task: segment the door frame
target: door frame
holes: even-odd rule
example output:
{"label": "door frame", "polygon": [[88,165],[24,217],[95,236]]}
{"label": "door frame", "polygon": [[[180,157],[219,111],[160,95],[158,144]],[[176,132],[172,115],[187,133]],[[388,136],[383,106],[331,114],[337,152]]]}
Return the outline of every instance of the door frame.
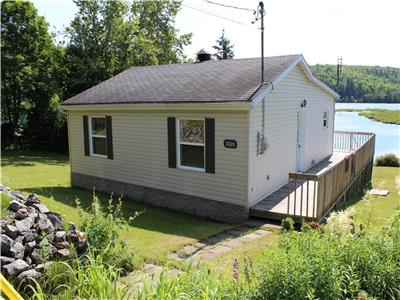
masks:
{"label": "door frame", "polygon": [[297,131],[296,152],[296,167],[298,172],[304,172],[305,170],[305,118],[306,120],[305,111],[304,109],[300,109],[297,113]]}

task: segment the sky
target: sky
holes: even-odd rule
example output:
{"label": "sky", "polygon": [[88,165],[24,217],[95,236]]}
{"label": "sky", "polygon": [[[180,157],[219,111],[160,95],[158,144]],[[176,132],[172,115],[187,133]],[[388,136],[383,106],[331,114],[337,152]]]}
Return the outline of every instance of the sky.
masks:
{"label": "sky", "polygon": [[[303,54],[308,64],[336,64],[338,56],[343,57],[343,64],[350,65],[372,65],[400,67],[400,16],[400,0],[393,0],[265,0],[264,4],[266,12],[265,21],[265,56],[292,54]],[[255,19],[252,12],[223,7],[209,3],[205,0],[184,0],[181,9],[176,18],[176,27],[180,33],[193,33],[192,44],[184,49],[186,56],[194,58],[197,51],[203,48],[213,53],[212,47],[223,30],[234,46],[235,58],[260,57],[260,23],[250,24]],[[60,31],[69,24],[77,11],[75,4],[70,0],[33,0],[41,16],[42,14],[50,24],[50,31]],[[213,0],[211,1],[256,10],[259,0]]]}

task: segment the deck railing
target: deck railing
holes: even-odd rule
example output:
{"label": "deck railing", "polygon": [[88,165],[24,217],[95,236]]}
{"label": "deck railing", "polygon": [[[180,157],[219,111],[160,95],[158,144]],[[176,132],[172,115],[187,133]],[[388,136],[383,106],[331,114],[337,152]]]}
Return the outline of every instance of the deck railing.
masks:
{"label": "deck railing", "polygon": [[[372,171],[372,163],[375,145],[375,134],[371,133],[355,132],[335,131],[334,138],[334,151],[339,152],[345,152],[350,153],[345,158],[323,172],[318,174],[296,173],[289,173],[288,196],[287,215],[292,217],[320,221],[346,192],[353,183],[363,173]],[[364,181],[369,181],[371,174],[367,174]],[[365,169],[370,166],[368,170]]]}

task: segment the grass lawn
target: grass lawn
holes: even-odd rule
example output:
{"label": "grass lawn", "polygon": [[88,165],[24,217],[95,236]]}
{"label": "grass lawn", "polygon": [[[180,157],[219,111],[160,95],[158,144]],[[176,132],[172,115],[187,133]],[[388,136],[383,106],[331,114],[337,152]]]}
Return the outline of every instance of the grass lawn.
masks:
{"label": "grass lawn", "polygon": [[356,198],[348,206],[355,208],[356,212],[355,217],[355,221],[360,224],[361,223],[367,226],[367,230],[377,233],[392,215],[395,209],[400,206],[400,168],[394,167],[380,167],[374,166],[372,180],[372,184],[373,188],[390,190],[387,197],[383,196],[371,195],[367,193],[360,198]]}
{"label": "grass lawn", "polygon": [[[126,199],[123,207],[126,217],[132,215],[136,211],[144,211],[125,231],[121,232],[121,236],[133,250],[136,257],[135,262],[136,268],[145,261],[165,264],[169,253],[181,249],[184,245],[191,244],[235,226],[210,221],[165,209],[161,209],[134,202]],[[51,153],[27,152],[2,152],[2,183],[14,189],[29,193],[33,192],[39,195],[42,201],[51,209],[64,215],[65,223],[72,221],[79,224],[79,218],[75,203],[76,198],[80,199],[84,207],[88,206],[92,198],[92,192],[71,187],[69,180],[69,164],[68,157]],[[388,197],[365,195],[348,204],[356,209],[356,222],[366,224],[371,232],[378,232],[393,213],[394,209],[400,205],[400,168],[382,167],[374,167],[373,178],[373,188],[388,189],[390,192]],[[272,234],[263,237],[258,240],[242,244],[237,248],[205,263],[205,267],[222,276],[230,276],[234,259],[238,259],[240,269],[244,267],[244,256],[248,257],[256,264],[261,262],[265,249],[275,243],[280,231],[275,229]],[[2,212],[9,199],[2,197]],[[98,194],[101,200],[107,201],[109,196],[104,194]]]}
{"label": "grass lawn", "polygon": [[359,115],[384,123],[391,124],[395,124],[400,125],[400,110],[375,109],[339,109],[335,111],[342,112],[358,112]]}
{"label": "grass lawn", "polygon": [[[177,251],[185,245],[193,243],[233,227],[232,225],[209,221],[204,219],[164,209],[160,209],[125,199],[123,206],[124,213],[127,217],[132,216],[136,210],[144,212],[136,218],[126,231],[121,232],[121,236],[135,253],[135,266],[137,267],[144,262],[166,263],[168,254],[173,251]],[[26,152],[4,151],[2,155],[2,184],[26,193],[36,193],[49,209],[61,213],[64,217],[65,224],[71,221],[80,224],[78,213],[74,199],[79,198],[82,203],[83,207],[89,207],[92,197],[92,192],[71,187],[69,178],[70,168],[67,156],[52,153],[36,152]],[[110,196],[98,193],[99,198],[104,201],[108,200]],[[2,205],[7,203],[8,199],[4,198]]]}
{"label": "grass lawn", "polygon": [[276,242],[279,235],[281,231],[280,229],[271,229],[265,228],[268,230],[272,230],[271,234],[266,235],[259,239],[254,241],[241,244],[239,247],[220,256],[219,256],[212,260],[205,263],[204,267],[211,270],[216,274],[223,277],[225,276],[232,277],[233,263],[236,258],[239,266],[239,272],[243,274],[244,270],[245,262],[245,258],[251,259],[252,263],[256,265],[262,261],[265,250]]}
{"label": "grass lawn", "polygon": [[[386,189],[390,191],[388,197],[374,196],[366,194],[355,198],[347,205],[356,209],[355,220],[357,224],[361,223],[367,226],[367,230],[372,233],[378,233],[390,218],[397,207],[400,207],[400,168],[390,167],[378,167],[374,166],[372,180],[372,184],[373,188],[382,189]],[[205,267],[222,276],[232,276],[232,267],[234,259],[238,259],[240,272],[243,272],[245,256],[252,259],[254,265],[258,265],[262,263],[265,250],[276,242],[281,230],[274,229],[271,234],[253,242],[246,243],[237,248],[206,263]]]}

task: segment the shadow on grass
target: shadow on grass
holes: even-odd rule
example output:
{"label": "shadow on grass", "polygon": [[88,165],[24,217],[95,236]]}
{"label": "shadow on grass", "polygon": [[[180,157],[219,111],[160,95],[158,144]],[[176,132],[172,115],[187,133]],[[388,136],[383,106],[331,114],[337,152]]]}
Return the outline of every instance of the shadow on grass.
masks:
{"label": "shadow on grass", "polygon": [[362,189],[359,190],[350,195],[348,200],[338,205],[338,209],[340,210],[344,210],[349,207],[354,205],[360,201],[363,200],[364,197],[367,193],[372,187],[371,183],[370,183]]}
{"label": "shadow on grass", "polygon": [[39,152],[17,151],[2,151],[1,163],[2,167],[11,166],[20,167],[29,166],[33,166],[36,164],[61,165],[65,165],[69,163],[69,159],[67,155],[57,154],[50,152]]}
{"label": "shadow on grass", "polygon": [[[122,208],[124,216],[127,219],[135,214],[135,212],[142,212],[129,226],[131,227],[160,232],[166,234],[177,235],[197,239],[203,238],[208,235],[208,231],[216,233],[214,231],[220,227],[223,231],[228,225],[224,223],[215,222],[207,219],[193,216],[164,208],[159,208],[126,198],[122,198],[123,203]],[[58,187],[30,188],[20,190],[26,193],[33,193],[54,199],[55,202],[62,203],[76,209],[76,205],[75,201],[78,197],[83,208],[86,212],[90,207],[92,199],[93,193],[87,190],[71,187]],[[95,194],[106,208],[110,198],[110,194],[100,193]],[[117,195],[113,196],[114,200],[119,199]]]}

